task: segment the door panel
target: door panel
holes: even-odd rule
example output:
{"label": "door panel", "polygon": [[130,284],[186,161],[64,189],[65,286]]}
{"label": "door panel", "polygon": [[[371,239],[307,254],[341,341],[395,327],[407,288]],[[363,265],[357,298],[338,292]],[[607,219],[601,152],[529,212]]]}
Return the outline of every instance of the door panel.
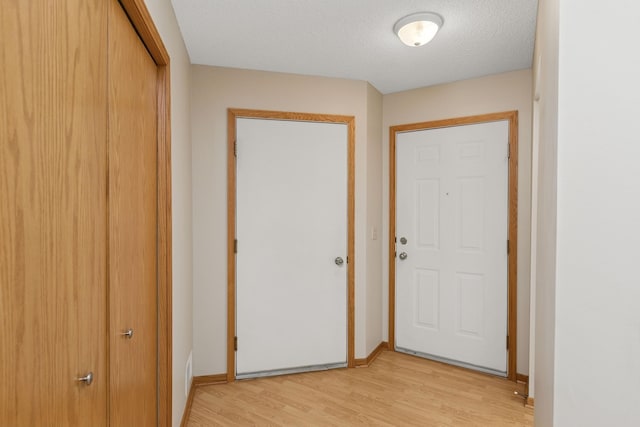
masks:
{"label": "door panel", "polygon": [[439,247],[439,214],[440,210],[439,195],[439,180],[419,180],[417,183],[417,210],[416,214],[417,222],[417,243],[420,248],[431,248],[435,249]]}
{"label": "door panel", "polygon": [[[105,2],[94,0],[71,0],[63,2],[33,1],[0,1],[0,197],[0,426],[104,426],[107,420],[106,307],[106,55],[95,54],[105,51],[107,43],[107,11]],[[90,386],[79,382],[75,378],[93,372],[93,381]]]}
{"label": "door panel", "polygon": [[484,191],[484,180],[481,176],[471,178],[458,178],[458,193],[460,198],[457,202],[456,211],[456,215],[459,219],[458,238],[458,250],[473,251],[481,252],[483,249],[483,241],[485,232],[484,203],[485,198]]}
{"label": "door panel", "polygon": [[[109,19],[109,244],[110,306],[110,413],[112,425],[131,426],[149,426],[157,424],[157,155],[157,68],[118,2],[110,0]],[[130,328],[134,334],[129,338],[122,334]]]}
{"label": "door panel", "polygon": [[439,271],[424,269],[417,269],[415,273],[417,277],[415,283],[415,311],[416,317],[414,321],[416,325],[424,328],[428,328],[437,330],[439,326],[440,301],[439,296],[440,290]]}
{"label": "door panel", "polygon": [[[237,235],[238,240],[237,267],[237,374],[241,376],[261,372],[313,366],[346,363],[347,343],[347,125],[341,124],[252,119],[237,119]],[[346,262],[339,267],[335,262],[337,256]]]}
{"label": "door panel", "polygon": [[506,375],[507,295],[507,270],[508,138],[509,126],[507,121],[405,132],[397,135],[397,214],[396,229],[398,238],[397,253],[403,255],[396,260],[396,346],[400,349],[477,367],[502,375]]}
{"label": "door panel", "polygon": [[480,274],[470,274],[458,273],[456,278],[457,280],[457,302],[456,306],[457,310],[456,323],[456,333],[480,338],[484,335],[482,329],[484,322],[484,297],[485,293],[484,276]]}

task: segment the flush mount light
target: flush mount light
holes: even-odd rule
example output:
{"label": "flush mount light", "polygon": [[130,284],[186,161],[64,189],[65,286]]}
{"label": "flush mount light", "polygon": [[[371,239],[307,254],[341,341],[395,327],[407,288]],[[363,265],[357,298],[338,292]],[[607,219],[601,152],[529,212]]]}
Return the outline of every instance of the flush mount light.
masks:
{"label": "flush mount light", "polygon": [[394,31],[403,43],[408,46],[414,47],[421,46],[431,41],[443,24],[443,18],[437,14],[429,12],[422,12],[409,15],[402,18],[394,24]]}

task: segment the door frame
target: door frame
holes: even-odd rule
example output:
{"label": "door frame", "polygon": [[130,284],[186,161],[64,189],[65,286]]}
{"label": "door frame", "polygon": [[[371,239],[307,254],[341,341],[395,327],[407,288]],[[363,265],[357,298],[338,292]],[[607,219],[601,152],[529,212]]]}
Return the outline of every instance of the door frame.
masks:
{"label": "door frame", "polygon": [[347,193],[348,197],[347,206],[347,367],[355,367],[354,344],[354,314],[355,308],[354,301],[355,257],[354,253],[355,231],[354,225],[355,211],[355,116],[350,116],[259,110],[229,108],[227,112],[227,376],[227,382],[235,381],[236,295],[236,255],[235,250],[236,228],[236,127],[238,118],[246,118],[274,120],[313,122],[343,124],[347,124],[347,168],[348,172]]}
{"label": "door frame", "polygon": [[517,370],[517,207],[518,185],[518,111],[502,112],[401,125],[390,126],[389,131],[389,245],[388,250],[389,255],[388,340],[390,350],[395,351],[395,301],[396,217],[396,134],[405,132],[485,123],[505,120],[509,122],[509,151],[508,184],[508,304],[507,313],[508,317],[506,351],[508,349],[507,378],[516,382]]}
{"label": "door frame", "polygon": [[159,425],[169,427],[172,423],[172,223],[171,200],[171,137],[170,114],[170,57],[150,14],[143,0],[118,0],[128,16],[131,23],[157,66],[157,104],[158,108],[157,135],[157,262],[158,275],[157,280],[158,358],[158,396],[157,405]]}

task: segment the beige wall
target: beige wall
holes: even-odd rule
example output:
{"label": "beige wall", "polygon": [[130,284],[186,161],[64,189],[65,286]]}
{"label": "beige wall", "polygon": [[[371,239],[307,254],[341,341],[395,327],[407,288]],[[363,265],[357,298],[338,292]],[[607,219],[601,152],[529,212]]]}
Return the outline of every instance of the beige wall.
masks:
{"label": "beige wall", "polygon": [[514,109],[520,110],[519,283],[519,315],[518,372],[527,372],[525,337],[528,300],[522,296],[528,293],[528,242],[528,228],[531,71],[522,71],[383,96],[366,82],[189,65],[189,59],[169,0],[145,0],[171,57],[173,244],[173,425],[178,426],[185,406],[185,365],[193,347],[194,375],[221,373],[226,370],[225,348],[226,340],[226,108],[233,107],[352,115],[356,116],[356,358],[366,357],[386,335],[387,316],[387,231],[388,191],[388,126],[396,124]]}
{"label": "beige wall", "polygon": [[383,215],[381,187],[382,183],[382,129],[381,125],[383,96],[371,85],[367,84],[368,129],[367,134],[367,220],[366,235],[367,246],[366,327],[366,355],[370,354],[380,343],[382,339],[382,243],[382,219]]}
{"label": "beige wall", "polygon": [[190,61],[171,5],[170,0],[144,0],[171,58],[171,82],[172,180],[173,276],[172,315],[173,327],[172,336],[173,340],[172,413],[172,426],[179,426],[186,402],[185,385],[185,366],[192,348],[192,217],[190,107],[189,95],[190,91]]}
{"label": "beige wall", "polygon": [[530,265],[530,192],[532,76],[531,70],[522,70],[452,83],[385,95],[383,99],[383,172],[384,180],[382,189],[384,218],[383,235],[383,256],[384,336],[387,340],[388,311],[386,307],[388,299],[388,221],[389,192],[388,183],[389,160],[388,149],[389,145],[388,134],[389,126],[511,110],[519,110],[519,129],[518,220],[518,330],[517,359],[518,373],[528,373],[529,329],[529,287]]}
{"label": "beige wall", "polygon": [[[381,172],[375,161],[368,162],[369,158],[375,159],[379,138],[369,123],[380,123],[381,97],[367,82],[204,66],[192,66],[191,91],[193,162],[194,286],[194,375],[206,375],[226,372],[226,117],[227,107],[349,115],[356,117],[356,233],[355,254],[356,322],[355,352],[357,358],[367,357],[368,340],[379,343],[382,337],[375,333],[370,337],[367,332],[369,322],[376,328],[380,323],[380,312],[375,299],[377,274],[374,255],[380,240],[370,243],[368,229],[378,221],[376,192],[381,178]],[[373,194],[369,197],[371,187]]]}

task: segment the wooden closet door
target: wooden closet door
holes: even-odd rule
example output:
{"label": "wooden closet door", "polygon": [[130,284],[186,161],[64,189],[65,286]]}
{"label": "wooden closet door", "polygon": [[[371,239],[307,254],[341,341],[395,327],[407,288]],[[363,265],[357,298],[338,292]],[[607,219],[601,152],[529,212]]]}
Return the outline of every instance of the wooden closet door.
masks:
{"label": "wooden closet door", "polygon": [[[103,0],[2,0],[0,7],[0,426],[104,426],[107,420],[106,307],[106,218],[107,88],[106,84],[107,8]],[[75,380],[90,372],[93,376],[91,385]]]}
{"label": "wooden closet door", "polygon": [[[110,375],[111,379],[110,398],[110,418],[112,426],[149,426],[157,424],[157,355],[158,349],[157,306],[157,68],[117,0],[109,0],[109,65],[108,69],[109,91],[109,229]],[[124,335],[129,330],[132,336]]]}

